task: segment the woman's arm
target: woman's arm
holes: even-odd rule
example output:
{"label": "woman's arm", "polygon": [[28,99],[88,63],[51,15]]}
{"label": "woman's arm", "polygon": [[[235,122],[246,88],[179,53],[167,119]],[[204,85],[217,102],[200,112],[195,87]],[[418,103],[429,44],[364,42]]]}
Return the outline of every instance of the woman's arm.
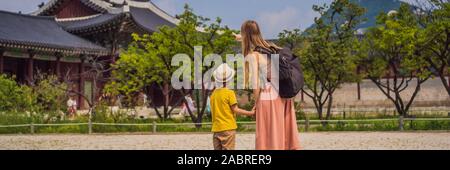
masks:
{"label": "woman's arm", "polygon": [[250,64],[252,74],[251,81],[252,79],[253,96],[255,100],[255,105],[259,102],[260,94],[260,90],[259,73],[259,67],[260,57],[259,53],[255,52],[253,52],[252,55],[253,58],[254,56],[253,64]]}

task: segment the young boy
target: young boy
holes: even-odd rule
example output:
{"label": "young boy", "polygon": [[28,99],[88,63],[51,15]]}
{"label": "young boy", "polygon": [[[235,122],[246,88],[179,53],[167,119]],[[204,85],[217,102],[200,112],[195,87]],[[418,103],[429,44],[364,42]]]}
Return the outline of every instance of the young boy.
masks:
{"label": "young boy", "polygon": [[235,71],[226,64],[221,64],[213,73],[216,82],[223,83],[223,87],[215,89],[212,94],[210,98],[210,102],[212,114],[212,124],[213,140],[214,150],[235,150],[235,137],[237,126],[235,117],[235,113],[242,115],[246,115],[250,116],[255,114],[255,110],[249,111],[241,109],[237,106],[237,102],[235,92],[231,90],[226,87],[226,82],[233,80],[234,75]]}

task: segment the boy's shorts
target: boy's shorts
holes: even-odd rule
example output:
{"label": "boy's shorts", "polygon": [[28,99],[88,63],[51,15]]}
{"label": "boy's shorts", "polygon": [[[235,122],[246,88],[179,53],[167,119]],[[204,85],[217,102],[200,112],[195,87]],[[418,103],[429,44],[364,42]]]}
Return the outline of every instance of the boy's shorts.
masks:
{"label": "boy's shorts", "polygon": [[227,130],[229,131],[215,132],[214,132],[213,136],[213,140],[214,150],[234,150],[235,148],[235,139],[236,131],[234,130]]}

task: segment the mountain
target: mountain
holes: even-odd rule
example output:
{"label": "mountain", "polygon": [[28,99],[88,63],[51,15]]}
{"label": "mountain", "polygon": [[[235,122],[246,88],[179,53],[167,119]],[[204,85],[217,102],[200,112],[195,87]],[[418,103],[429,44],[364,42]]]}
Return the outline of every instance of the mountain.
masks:
{"label": "mountain", "polygon": [[[358,4],[362,7],[366,8],[366,13],[361,17],[366,19],[366,20],[358,25],[356,29],[362,29],[374,26],[376,25],[376,17],[382,12],[386,13],[392,10],[396,10],[400,7],[403,2],[399,0],[351,0],[354,2]],[[315,26],[313,24],[310,28]],[[332,11],[327,11],[330,12]]]}
{"label": "mountain", "polygon": [[355,0],[360,6],[366,8],[366,13],[363,17],[363,18],[367,18],[367,20],[359,25],[358,28],[365,28],[369,27],[377,25],[376,24],[376,17],[382,12],[386,13],[392,10],[396,10],[400,7],[403,2],[402,2],[398,0]]}

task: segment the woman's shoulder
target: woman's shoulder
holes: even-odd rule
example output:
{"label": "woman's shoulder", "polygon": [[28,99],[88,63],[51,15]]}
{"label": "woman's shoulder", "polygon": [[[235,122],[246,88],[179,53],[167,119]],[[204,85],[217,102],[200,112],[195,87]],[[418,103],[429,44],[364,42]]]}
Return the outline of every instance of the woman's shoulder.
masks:
{"label": "woman's shoulder", "polygon": [[254,51],[250,53],[246,56],[247,58],[248,59],[253,59],[251,60],[261,59],[262,54],[256,51]]}
{"label": "woman's shoulder", "polygon": [[257,51],[252,51],[249,55],[255,56],[256,57],[261,55],[263,54]]}

